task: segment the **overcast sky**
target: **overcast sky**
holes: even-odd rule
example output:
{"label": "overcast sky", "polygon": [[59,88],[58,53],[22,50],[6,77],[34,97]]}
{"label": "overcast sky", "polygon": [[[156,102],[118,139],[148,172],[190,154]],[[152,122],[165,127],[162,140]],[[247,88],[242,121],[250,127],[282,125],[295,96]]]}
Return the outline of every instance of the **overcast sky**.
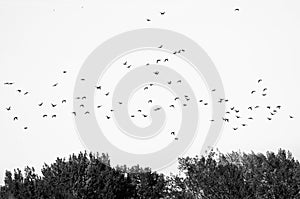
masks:
{"label": "overcast sky", "polygon": [[[86,149],[77,133],[72,114],[72,105],[73,91],[78,72],[89,54],[104,41],[123,32],[143,28],[160,28],[172,30],[185,35],[195,41],[205,50],[216,66],[222,79],[226,96],[229,100],[228,108],[234,106],[244,111],[241,117],[249,124],[246,128],[239,127],[239,131],[233,131],[233,127],[238,126],[241,122],[226,124],[216,145],[222,153],[239,150],[247,152],[253,151],[257,152],[276,151],[279,147],[289,150],[300,160],[299,130],[300,114],[299,93],[300,77],[300,12],[300,4],[298,0],[285,1],[281,0],[213,0],[209,1],[195,0],[179,1],[175,0],[155,1],[134,0],[122,1],[63,0],[58,1],[34,0],[0,0],[0,122],[0,179],[2,185],[5,170],[11,170],[18,167],[23,168],[27,165],[40,169],[44,162],[51,163],[58,157],[63,157]],[[210,113],[209,109],[201,109],[205,123],[197,139],[187,153],[191,155],[199,153],[203,136],[209,125]],[[273,107],[279,105],[283,106],[271,121],[266,120],[270,111],[265,107],[269,105]],[[173,95],[158,87],[152,95],[165,99]],[[137,91],[134,102],[128,109],[132,110],[137,109],[136,105],[145,97]],[[134,124],[141,126],[147,126],[151,120],[135,119]],[[195,92],[205,95],[205,87],[192,85]],[[253,113],[248,111],[247,106],[261,106]],[[178,117],[181,113],[179,109],[171,122],[178,124]],[[42,118],[42,114],[57,115],[56,119]],[[268,88],[266,97],[260,95],[263,88]],[[166,171],[174,171],[177,165],[172,165]],[[11,86],[5,86],[3,82],[16,82]],[[256,119],[250,122],[246,118],[251,115]],[[251,90],[257,90],[258,94],[250,95]],[[158,150],[155,145],[147,151]],[[191,81],[198,81],[190,73]],[[55,108],[51,108],[51,103],[59,105]],[[104,130],[114,128],[103,125]],[[67,104],[60,104],[63,99],[67,100]],[[14,116],[18,116],[19,121],[13,121]],[[163,11],[167,12],[163,17],[159,14]],[[155,52],[150,52],[148,56],[155,56]],[[56,88],[51,87],[54,83],[59,83]],[[117,140],[115,144],[122,144],[122,140]],[[163,141],[156,146],[164,147]],[[138,54],[139,59],[147,55]],[[42,107],[37,106],[41,102],[45,102]],[[261,83],[257,83],[257,79],[263,79]],[[11,111],[6,110],[11,105]],[[110,77],[117,78],[117,74]],[[292,120],[289,115],[295,116]],[[135,60],[134,55],[130,60]],[[29,92],[26,96],[23,92]],[[127,151],[133,150],[127,147]],[[147,22],[148,17],[151,21]],[[22,92],[18,93],[19,88]]]}

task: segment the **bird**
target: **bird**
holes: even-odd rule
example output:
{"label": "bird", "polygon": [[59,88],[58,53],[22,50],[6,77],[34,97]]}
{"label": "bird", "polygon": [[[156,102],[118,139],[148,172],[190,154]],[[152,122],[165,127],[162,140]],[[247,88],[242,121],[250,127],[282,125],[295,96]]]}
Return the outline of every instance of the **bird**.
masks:
{"label": "bird", "polygon": [[235,130],[235,131],[239,129],[237,127],[232,129]]}
{"label": "bird", "polygon": [[164,61],[165,62],[169,61],[169,59],[167,58],[165,58]]}
{"label": "bird", "polygon": [[138,112],[142,112],[143,111],[139,109]]}
{"label": "bird", "polygon": [[212,92],[216,91],[216,89],[212,89]]}
{"label": "bird", "polygon": [[133,115],[131,115],[131,117],[136,117]]}
{"label": "bird", "polygon": [[13,82],[5,82],[4,85],[13,85],[15,83]]}
{"label": "bird", "polygon": [[247,124],[242,124],[242,126],[247,126]]}
{"label": "bird", "polygon": [[151,83],[150,82],[149,86],[153,86],[155,84]]}
{"label": "bird", "polygon": [[18,117],[14,117],[13,119],[14,121],[18,120]]}
{"label": "bird", "polygon": [[121,102],[117,102],[121,105],[123,103]]}
{"label": "bird", "polygon": [[85,81],[85,79],[83,78],[81,78],[81,81]]}
{"label": "bird", "polygon": [[229,108],[232,110],[234,110],[234,107],[231,107],[233,108]]}
{"label": "bird", "polygon": [[152,100],[148,100],[148,103],[152,103]]}
{"label": "bird", "polygon": [[175,97],[174,99],[175,101],[180,99],[178,98],[180,97]]}
{"label": "bird", "polygon": [[183,106],[187,106],[187,104],[183,104]]}
{"label": "bird", "polygon": [[108,116],[105,117],[108,119],[110,119],[110,117]]}
{"label": "bird", "polygon": [[265,88],[264,87],[263,92],[267,90],[267,88]]}
{"label": "bird", "polygon": [[255,108],[259,108],[258,104],[256,107],[255,105]]}
{"label": "bird", "polygon": [[253,120],[253,118],[251,117],[247,118],[250,120]]}
{"label": "bird", "polygon": [[97,108],[103,107],[102,106],[102,105],[98,105]]}
{"label": "bird", "polygon": [[109,94],[109,92],[108,92],[104,95],[108,96]]}
{"label": "bird", "polygon": [[58,84],[58,83],[56,83],[52,85],[54,86],[52,87],[56,87]]}
{"label": "bird", "polygon": [[154,111],[157,111],[161,109],[160,107],[156,108],[155,107]]}
{"label": "bird", "polygon": [[170,84],[173,82],[171,81],[166,82],[169,84]]}
{"label": "bird", "polygon": [[228,112],[227,110],[226,114],[230,114],[229,110]]}
{"label": "bird", "polygon": [[176,136],[175,140],[177,141],[178,139]]}
{"label": "bird", "polygon": [[276,115],[274,113],[270,112],[271,115]]}
{"label": "bird", "polygon": [[212,122],[214,122],[214,120],[209,120]]}
{"label": "bird", "polygon": [[67,71],[63,71],[64,74],[68,72]]}
{"label": "bird", "polygon": [[157,48],[162,48],[164,46],[162,45],[161,45]]}
{"label": "bird", "polygon": [[8,111],[12,110],[11,109],[11,106],[5,109]]}
{"label": "bird", "polygon": [[157,75],[160,73],[157,71],[155,71],[154,74]]}
{"label": "bird", "polygon": [[96,89],[101,90],[101,86],[96,86]]}
{"label": "bird", "polygon": [[56,115],[52,115],[52,118],[56,118]]}
{"label": "bird", "polygon": [[149,19],[145,19],[149,22],[152,20]]}
{"label": "bird", "polygon": [[250,94],[253,94],[257,91],[254,90],[250,92],[252,93]]}
{"label": "bird", "polygon": [[269,109],[271,109],[271,107],[269,106],[266,107]]}
{"label": "bird", "polygon": [[84,108],[84,104],[81,104],[80,107]]}
{"label": "bird", "polygon": [[27,130],[28,128],[29,127],[24,127],[24,130]]}
{"label": "bird", "polygon": [[133,65],[128,65],[127,68],[129,68]]}
{"label": "bird", "polygon": [[142,113],[143,117],[147,117],[147,115],[143,114]]}
{"label": "bird", "polygon": [[158,59],[157,58],[156,63],[158,63],[162,60],[160,59]]}
{"label": "bird", "polygon": [[235,110],[236,113],[239,113],[239,110]]}
{"label": "bird", "polygon": [[226,99],[223,101],[227,102],[230,100]]}
{"label": "bird", "polygon": [[238,119],[242,117],[238,116],[236,116],[237,119],[238,117]]}
{"label": "bird", "polygon": [[268,120],[271,120],[272,118],[267,117]]}
{"label": "bird", "polygon": [[72,112],[73,115],[76,116],[76,112]]}
{"label": "bird", "polygon": [[264,93],[263,92],[262,96],[266,96],[268,94]]}
{"label": "bird", "polygon": [[259,79],[258,82],[259,83],[263,80],[261,79]]}
{"label": "bird", "polygon": [[90,112],[88,111],[86,111],[85,114],[90,114]]}
{"label": "bird", "polygon": [[144,90],[147,90],[148,89],[147,85],[145,88],[144,86]]}
{"label": "bird", "polygon": [[175,106],[173,105],[171,105],[168,107],[175,108]]}
{"label": "bird", "polygon": [[204,103],[205,106],[209,104],[208,103]]}
{"label": "bird", "polygon": [[199,100],[199,102],[203,102],[203,100]]}
{"label": "bird", "polygon": [[123,65],[127,65],[127,61],[126,60],[123,64]]}
{"label": "bird", "polygon": [[251,106],[247,108],[250,110],[253,110]]}
{"label": "bird", "polygon": [[183,81],[179,80],[178,79],[177,83],[181,83]]}
{"label": "bird", "polygon": [[175,135],[175,134],[174,130],[172,133],[171,131],[171,135]]}
{"label": "bird", "polygon": [[66,100],[62,100],[62,103],[66,103]]}
{"label": "bird", "polygon": [[42,101],[39,105],[38,103],[38,106],[42,106],[43,104],[43,103]]}
{"label": "bird", "polygon": [[282,107],[280,106],[276,106],[276,108],[280,109]]}
{"label": "bird", "polygon": [[290,115],[289,114],[289,118],[292,119],[295,117]]}
{"label": "bird", "polygon": [[235,8],[235,11],[239,11],[239,8]]}
{"label": "bird", "polygon": [[86,99],[86,96],[84,96],[81,98],[82,100]]}
{"label": "bird", "polygon": [[56,107],[58,105],[56,104],[52,104],[51,102],[52,107]]}
{"label": "bird", "polygon": [[19,88],[17,91],[17,92],[21,93],[22,92]]}
{"label": "bird", "polygon": [[229,119],[227,118],[222,117],[222,120],[226,122],[229,122]]}
{"label": "bird", "polygon": [[30,92],[25,92],[24,95],[26,95]]}
{"label": "bird", "polygon": [[165,14],[165,10],[164,12],[160,12],[161,15],[164,15]]}

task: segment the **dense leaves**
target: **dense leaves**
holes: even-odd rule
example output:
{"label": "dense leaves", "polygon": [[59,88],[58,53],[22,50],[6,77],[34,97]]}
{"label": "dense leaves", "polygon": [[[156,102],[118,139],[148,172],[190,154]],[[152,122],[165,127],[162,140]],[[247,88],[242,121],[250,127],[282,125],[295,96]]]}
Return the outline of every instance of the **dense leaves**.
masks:
{"label": "dense leaves", "polygon": [[292,157],[291,153],[280,149],[277,154],[267,151],[266,155],[262,154],[234,152],[227,154],[211,151],[206,156],[179,158],[179,174],[167,176],[152,171],[148,168],[142,168],[138,165],[130,168],[125,165],[123,166],[111,167],[109,158],[107,154],[80,153],[77,155],[73,154],[67,159],[57,158],[55,162],[50,165],[45,164],[41,171],[41,175],[37,175],[34,168],[26,167],[23,172],[19,169],[16,169],[12,172],[6,171],[5,175],[4,186],[0,187],[0,198],[35,199],[80,199],[93,198],[97,199],[128,198],[154,199],[161,198],[174,198],[191,199],[195,198],[224,199],[247,198],[296,199],[300,198],[300,167],[299,162]]}

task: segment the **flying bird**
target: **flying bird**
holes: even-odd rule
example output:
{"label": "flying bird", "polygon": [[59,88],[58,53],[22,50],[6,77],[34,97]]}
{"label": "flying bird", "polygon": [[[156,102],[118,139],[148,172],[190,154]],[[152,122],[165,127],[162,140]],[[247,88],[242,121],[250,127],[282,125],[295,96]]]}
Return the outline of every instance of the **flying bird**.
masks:
{"label": "flying bird", "polygon": [[175,108],[175,106],[173,105],[171,105],[168,107]]}
{"label": "flying bird", "polygon": [[41,116],[44,118],[47,117],[46,113],[45,115]]}
{"label": "flying bird", "polygon": [[147,117],[147,115],[143,114],[142,113],[143,117]]}
{"label": "flying bird", "polygon": [[247,124],[242,124],[242,126],[247,126]]}
{"label": "flying bird", "polygon": [[262,96],[266,96],[268,94],[264,93],[263,92]]}
{"label": "flying bird", "polygon": [[236,128],[233,128],[234,131],[238,130],[237,126]]}
{"label": "flying bird", "polygon": [[106,116],[107,119],[110,119],[112,117]]}
{"label": "flying bird", "polygon": [[257,91],[254,90],[250,92],[252,93],[250,94],[253,94]]}
{"label": "flying bird", "polygon": [[282,107],[280,106],[276,106],[276,108],[280,109]]}
{"label": "flying bird", "polygon": [[24,95],[26,95],[30,92],[25,92]]}
{"label": "flying bird", "polygon": [[76,116],[76,112],[72,112],[73,115]]}
{"label": "flying bird", "polygon": [[102,106],[102,105],[98,105],[97,108],[103,107]]}
{"label": "flying bird", "polygon": [[51,102],[52,107],[56,107],[58,105],[56,104],[52,104]]}
{"label": "flying bird", "polygon": [[161,59],[157,59],[156,62],[157,63],[161,61]]}
{"label": "flying bird", "polygon": [[56,118],[56,115],[52,115],[52,118]]}
{"label": "flying bird", "polygon": [[147,85],[145,88],[144,86],[144,90],[147,90],[148,89]]}
{"label": "flying bird", "polygon": [[179,80],[178,79],[177,83],[181,83],[183,81]]}
{"label": "flying bird", "polygon": [[84,108],[84,104],[81,104],[80,107]]}
{"label": "flying bird", "polygon": [[212,89],[212,92],[216,91],[216,89]]}
{"label": "flying bird", "polygon": [[86,99],[86,96],[84,96],[81,98],[82,100]]}
{"label": "flying bird", "polygon": [[164,12],[160,12],[161,15],[164,15],[165,14],[165,10]]}
{"label": "flying bird", "polygon": [[262,82],[262,79],[260,79],[259,78],[258,83]]}
{"label": "flying bird", "polygon": [[11,109],[11,106],[5,109],[8,111],[12,110]]}
{"label": "flying bird", "polygon": [[126,60],[123,64],[123,65],[127,65],[127,61]]}
{"label": "flying bird", "polygon": [[253,120],[253,118],[251,117],[247,118],[250,120]]}
{"label": "flying bird", "polygon": [[145,19],[149,22],[152,20],[149,19]]}
{"label": "flying bird", "polygon": [[21,93],[22,92],[19,88],[17,91],[17,92]]}
{"label": "flying bird", "polygon": [[133,65],[128,65],[127,67],[128,69]]}
{"label": "flying bird", "polygon": [[96,89],[101,90],[101,86],[96,86]]}
{"label": "flying bird", "polygon": [[180,97],[175,97],[174,99],[175,101],[180,99],[178,98]]}
{"label": "flying bird", "polygon": [[165,61],[163,62],[166,62],[170,60],[167,58],[163,60]]}
{"label": "flying bird", "polygon": [[253,110],[251,106],[247,108],[250,110]]}
{"label": "flying bird", "polygon": [[66,103],[66,100],[62,100],[62,103]]}
{"label": "flying bird", "polygon": [[157,71],[155,71],[154,74],[157,75],[160,73]]}
{"label": "flying bird", "polygon": [[58,84],[58,83],[56,83],[52,85],[54,86],[52,87],[56,87]]}
{"label": "flying bird", "polygon": [[14,121],[18,120],[18,117],[14,117],[13,119]]}
{"label": "flying bird", "polygon": [[235,8],[235,11],[239,11],[239,8]]}
{"label": "flying bird", "polygon": [[148,103],[152,103],[152,100],[148,100]]}
{"label": "flying bird", "polygon": [[268,120],[271,120],[272,118],[267,117]]}
{"label": "flying bird", "polygon": [[85,114],[90,114],[90,112],[88,111],[86,111]]}
{"label": "flying bird", "polygon": [[268,89],[266,88],[264,88],[263,91],[264,92]]}
{"label": "flying bird", "polygon": [[171,131],[171,135],[175,135],[175,134],[174,130],[172,133]]}
{"label": "flying bird", "polygon": [[42,106],[43,104],[43,103],[42,101],[39,105],[38,103],[38,106]]}
{"label": "flying bird", "polygon": [[293,119],[295,117],[290,115],[289,114],[290,119]]}
{"label": "flying bird", "polygon": [[169,84],[170,84],[173,82],[171,81],[166,82]]}
{"label": "flying bird", "polygon": [[162,48],[164,46],[162,45],[161,45],[157,48]]}
{"label": "flying bird", "polygon": [[108,96],[109,94],[109,92],[108,92],[104,95]]}

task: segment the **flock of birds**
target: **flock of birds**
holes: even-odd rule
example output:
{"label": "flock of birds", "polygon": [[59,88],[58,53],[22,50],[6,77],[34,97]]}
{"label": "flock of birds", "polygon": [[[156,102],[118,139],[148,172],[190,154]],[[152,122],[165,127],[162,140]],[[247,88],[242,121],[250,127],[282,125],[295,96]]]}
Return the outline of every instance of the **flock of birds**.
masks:
{"label": "flock of birds", "polygon": [[[224,121],[226,123],[230,123],[234,121],[238,121],[239,125],[233,126],[232,128],[235,132],[241,127],[248,126],[248,122],[256,119],[252,115],[255,110],[264,108],[268,110],[269,114],[266,116],[266,120],[270,121],[279,113],[282,106],[280,105],[273,106],[269,105],[265,107],[262,107],[258,105],[246,107],[248,108],[248,114],[250,110],[250,115],[245,117],[241,115],[241,111],[234,106],[229,107],[225,114],[223,118],[213,118],[208,121],[213,122],[219,119]],[[170,104],[168,108],[174,109],[178,108],[177,105],[180,101],[183,107],[188,106],[188,101],[192,100],[188,95],[184,95],[183,100],[178,96],[174,97],[174,103]],[[85,115],[89,115],[91,111],[85,110],[86,104],[85,106],[84,100],[88,97],[84,96],[79,96],[74,99],[77,100],[82,100],[83,102],[79,105]],[[254,90],[250,91],[250,95],[260,95],[264,97],[267,96],[268,88],[263,88],[261,92]],[[174,84],[180,84],[183,80],[179,79],[174,81],[170,80],[165,83],[169,85]],[[53,119],[58,117],[56,114],[44,114],[40,117],[45,118],[49,117]],[[24,91],[20,89],[16,89],[16,92],[25,96],[30,94],[29,91]],[[153,62],[157,64],[161,62],[168,62],[170,58],[164,58],[162,59],[157,59]],[[207,106],[210,104],[202,99],[198,99],[198,103],[203,106]],[[123,62],[123,67],[125,67],[130,70],[133,66],[128,63],[128,61]],[[230,99],[219,98],[217,103],[228,103]],[[180,49],[173,52],[173,55],[184,53],[186,49]],[[147,118],[148,116],[147,114],[143,113],[142,109],[138,109],[137,111],[142,117]],[[145,91],[150,89],[155,83],[151,83],[143,88]],[[94,88],[98,91],[103,91],[102,86],[97,84]],[[14,86],[16,82],[5,82],[4,85],[7,86]],[[48,102],[41,102],[36,105],[39,107],[46,106]],[[6,111],[10,112],[15,108],[12,106],[5,107]],[[106,91],[102,93],[106,97],[110,96],[111,91]],[[12,121],[18,121],[20,118],[16,115],[12,117]],[[108,121],[113,116],[110,114],[105,114],[105,117]],[[55,108],[59,105],[56,103],[50,103],[49,106]],[[62,99],[60,104],[67,104],[67,99]],[[103,108],[104,104],[95,106],[98,109]],[[152,71],[155,76],[159,75],[159,71]],[[52,84],[53,89],[54,88],[58,87],[59,83]],[[259,84],[262,84],[264,80],[260,79],[256,82]],[[153,99],[148,99],[148,104],[153,103]],[[162,107],[158,107],[153,110],[158,112]],[[217,93],[217,89],[212,89],[211,92],[213,93]],[[133,118],[137,116],[136,114],[131,114],[130,117]],[[29,126],[23,126],[24,130],[28,130]],[[169,133],[173,136],[177,134],[173,131]],[[78,113],[74,111],[72,113],[75,117]],[[165,15],[165,11],[160,13],[160,15]],[[290,120],[295,116],[289,115]],[[159,48],[163,48],[163,44],[157,47]],[[80,81],[85,81],[85,78],[81,78]],[[121,100],[118,105],[122,105],[123,103]],[[234,11],[240,11],[237,7]],[[110,112],[114,112],[114,109],[110,109]],[[146,21],[151,21],[151,19],[147,18]],[[67,73],[67,71],[63,71],[63,74]],[[178,136],[173,139],[178,140]],[[146,66],[150,65],[150,63],[147,63]]]}

